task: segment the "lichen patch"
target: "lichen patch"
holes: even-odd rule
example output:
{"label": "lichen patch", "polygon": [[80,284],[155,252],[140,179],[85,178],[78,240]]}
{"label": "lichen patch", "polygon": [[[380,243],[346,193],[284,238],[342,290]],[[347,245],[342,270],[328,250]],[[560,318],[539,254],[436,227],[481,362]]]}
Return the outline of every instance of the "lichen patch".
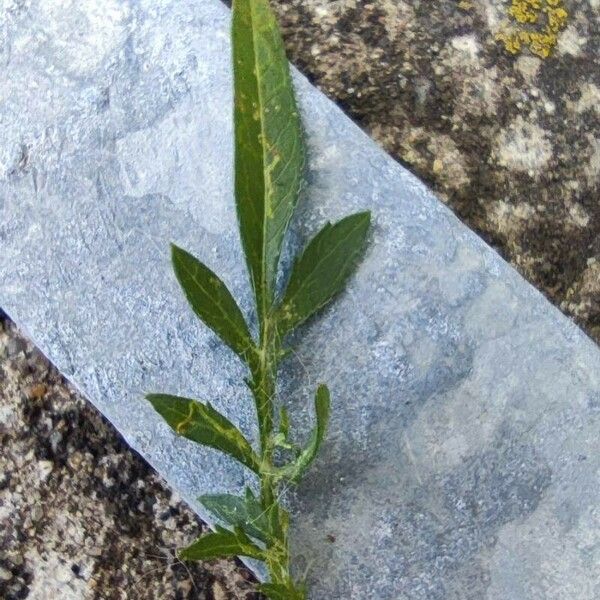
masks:
{"label": "lichen patch", "polygon": [[548,58],[559,42],[559,34],[567,27],[568,15],[562,0],[512,0],[507,12],[508,18],[498,32],[495,38],[504,45],[507,52],[517,54],[526,48],[533,54],[543,58]]}

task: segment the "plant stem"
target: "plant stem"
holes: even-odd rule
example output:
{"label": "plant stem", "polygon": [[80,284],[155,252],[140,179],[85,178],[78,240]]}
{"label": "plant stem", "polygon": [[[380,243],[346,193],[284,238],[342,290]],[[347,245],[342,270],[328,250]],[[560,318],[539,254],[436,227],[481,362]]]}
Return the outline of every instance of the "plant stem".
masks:
{"label": "plant stem", "polygon": [[260,500],[263,511],[270,514],[275,511],[278,524],[279,537],[268,546],[266,562],[272,582],[286,585],[290,584],[289,564],[290,560],[287,536],[287,516],[277,502],[277,482],[272,474],[274,466],[273,461],[274,448],[273,441],[274,415],[274,401],[276,390],[276,375],[279,352],[279,342],[274,321],[265,315],[261,320],[259,346],[257,350],[257,360],[251,368],[253,379],[252,391],[254,396],[259,427],[260,445],[260,458],[262,469],[260,476]]}
{"label": "plant stem", "polygon": [[255,399],[260,436],[261,458],[265,461],[270,461],[272,453],[270,438],[273,430],[273,400],[275,392],[275,375],[273,361],[273,346],[274,337],[271,333],[271,326],[269,318],[262,318],[261,323],[260,340],[257,352],[257,361],[253,368],[253,391]]}
{"label": "plant stem", "polygon": [[273,422],[273,408],[276,385],[275,378],[276,374],[272,359],[274,355],[272,347],[275,339],[271,332],[270,318],[266,317],[261,320],[261,326],[257,380],[255,395],[259,425],[261,451],[260,456],[264,471],[261,475],[261,502],[265,511],[274,503],[275,493],[271,476],[267,474],[273,466],[273,446],[272,442]]}

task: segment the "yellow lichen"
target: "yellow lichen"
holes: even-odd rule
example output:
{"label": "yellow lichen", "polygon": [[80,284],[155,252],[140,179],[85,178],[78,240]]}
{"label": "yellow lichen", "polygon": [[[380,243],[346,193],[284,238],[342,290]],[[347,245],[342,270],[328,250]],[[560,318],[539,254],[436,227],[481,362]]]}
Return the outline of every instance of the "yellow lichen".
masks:
{"label": "yellow lichen", "polygon": [[518,23],[536,23],[540,15],[541,4],[541,0],[513,0],[510,8],[508,12]]}
{"label": "yellow lichen", "polygon": [[563,0],[511,0],[511,5],[507,12],[514,23],[506,25],[497,35],[496,39],[502,42],[509,53],[516,54],[526,48],[534,54],[542,58],[548,57],[558,42],[558,35],[567,26],[568,14],[563,5]]}

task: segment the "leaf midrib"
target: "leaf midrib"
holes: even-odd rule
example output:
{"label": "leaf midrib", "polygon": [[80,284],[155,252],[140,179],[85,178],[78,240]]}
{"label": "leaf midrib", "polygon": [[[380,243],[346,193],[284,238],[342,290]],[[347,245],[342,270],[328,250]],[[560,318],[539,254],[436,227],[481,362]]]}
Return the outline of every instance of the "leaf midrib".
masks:
{"label": "leaf midrib", "polygon": [[251,28],[252,36],[252,42],[253,60],[255,69],[256,77],[257,94],[259,103],[258,112],[260,120],[262,159],[263,193],[263,226],[261,240],[261,279],[260,283],[261,287],[260,297],[262,306],[259,309],[259,319],[261,322],[265,320],[268,313],[270,301],[268,301],[267,296],[270,292],[267,288],[267,263],[266,259],[267,249],[266,238],[267,240],[267,206],[269,195],[267,188],[266,157],[266,144],[264,118],[264,108],[261,87],[262,78],[258,63],[256,36],[258,28],[254,26],[255,20],[255,6],[253,0],[249,0],[251,18],[253,25]]}

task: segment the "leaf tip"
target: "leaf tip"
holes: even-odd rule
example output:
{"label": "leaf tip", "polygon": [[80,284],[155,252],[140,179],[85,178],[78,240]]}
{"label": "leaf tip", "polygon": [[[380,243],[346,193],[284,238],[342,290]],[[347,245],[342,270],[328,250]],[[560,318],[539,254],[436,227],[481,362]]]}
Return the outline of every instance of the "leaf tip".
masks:
{"label": "leaf tip", "polygon": [[317,401],[325,405],[330,405],[330,392],[328,386],[325,384],[319,384],[317,388],[316,397]]}
{"label": "leaf tip", "polygon": [[176,555],[178,559],[183,561],[188,560],[190,560],[190,556],[188,550],[190,549],[186,548],[181,548],[176,550]]}
{"label": "leaf tip", "polygon": [[366,229],[370,227],[372,220],[372,214],[370,210],[367,210],[356,213],[355,215],[360,224]]}
{"label": "leaf tip", "polygon": [[159,405],[160,401],[160,394],[154,393],[147,393],[145,394],[145,398],[157,411],[157,405]]}
{"label": "leaf tip", "polygon": [[170,244],[171,256],[171,260],[178,278],[179,280],[180,274],[180,269],[182,268],[182,264],[187,259],[197,260],[191,254],[176,244],[172,242]]}

